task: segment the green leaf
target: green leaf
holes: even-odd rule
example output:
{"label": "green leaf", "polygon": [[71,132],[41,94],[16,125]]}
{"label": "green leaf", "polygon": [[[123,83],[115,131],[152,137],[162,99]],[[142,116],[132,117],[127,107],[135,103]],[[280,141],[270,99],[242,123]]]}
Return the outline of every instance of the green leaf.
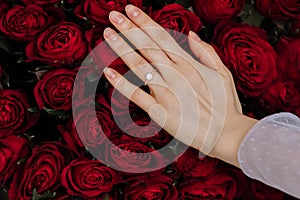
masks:
{"label": "green leaf", "polygon": [[33,195],[32,200],[40,200],[46,198],[52,198],[56,196],[56,193],[54,192],[49,192],[51,191],[45,192],[46,193],[40,195],[40,194],[37,193],[36,189],[33,190]]}
{"label": "green leaf", "polygon": [[83,200],[83,198],[79,197],[71,197],[72,200]]}
{"label": "green leaf", "polygon": [[249,25],[253,25],[259,27],[260,27],[261,24],[265,17],[262,15],[255,9],[253,4],[246,4],[242,12],[240,17],[243,22],[249,24]]}
{"label": "green leaf", "polygon": [[109,200],[110,196],[109,194],[105,194],[107,195],[102,199],[105,200]]}
{"label": "green leaf", "polygon": [[37,67],[33,70],[36,71],[34,72],[39,71],[45,70],[49,71],[53,69],[54,68],[48,65],[42,65]]}
{"label": "green leaf", "polygon": [[43,109],[49,114],[58,119],[63,120],[69,119],[71,117],[70,113],[64,110],[57,110],[45,108]]}
{"label": "green leaf", "polygon": [[151,142],[150,140],[149,143],[148,141],[146,145],[150,148],[155,150],[155,148]]}
{"label": "green leaf", "polygon": [[168,146],[176,156],[176,153],[177,155],[179,148],[180,150],[179,145],[182,144],[178,141],[176,141],[176,144],[172,146]]}
{"label": "green leaf", "polygon": [[8,192],[7,188],[3,187],[0,187],[0,199],[3,200],[8,200]]}
{"label": "green leaf", "polygon": [[28,111],[32,113],[37,113],[39,111],[38,107],[30,107],[32,108],[28,108]]}

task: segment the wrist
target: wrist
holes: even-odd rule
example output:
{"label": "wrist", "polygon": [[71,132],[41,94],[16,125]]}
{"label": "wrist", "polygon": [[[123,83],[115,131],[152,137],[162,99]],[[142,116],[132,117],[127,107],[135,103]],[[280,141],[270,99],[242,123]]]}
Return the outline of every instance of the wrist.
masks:
{"label": "wrist", "polygon": [[256,124],[258,120],[251,118],[241,114],[238,114],[233,117],[229,117],[229,119],[225,124],[224,128],[221,135],[209,156],[215,157],[228,163],[237,166],[235,167],[239,167],[238,158],[238,151],[241,144],[243,140],[251,128]]}

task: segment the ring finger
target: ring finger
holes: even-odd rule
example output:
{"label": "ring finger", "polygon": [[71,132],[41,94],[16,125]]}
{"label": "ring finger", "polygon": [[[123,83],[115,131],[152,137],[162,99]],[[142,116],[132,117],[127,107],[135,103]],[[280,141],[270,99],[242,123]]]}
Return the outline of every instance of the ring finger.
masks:
{"label": "ring finger", "polygon": [[[104,32],[104,37],[110,46],[115,52],[117,54],[118,54],[125,63],[140,79],[146,83],[151,87],[155,87],[155,85],[165,85],[165,83],[162,77],[159,73],[154,73],[156,69],[155,69],[141,56],[130,47],[113,29],[109,28],[107,28]],[[151,77],[146,77],[149,73]]]}

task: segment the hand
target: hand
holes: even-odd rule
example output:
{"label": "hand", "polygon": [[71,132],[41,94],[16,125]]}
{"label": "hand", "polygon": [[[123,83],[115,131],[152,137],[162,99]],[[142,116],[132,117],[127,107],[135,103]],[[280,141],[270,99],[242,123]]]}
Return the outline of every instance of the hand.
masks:
{"label": "hand", "polygon": [[[200,62],[180,47],[167,31],[156,23],[148,16],[135,6],[128,5],[125,10],[129,18],[118,12],[112,11],[109,16],[112,23],[130,43],[134,45],[140,53],[135,52],[130,45],[111,28],[106,28],[104,34],[105,39],[111,47],[122,59],[127,65],[141,80],[146,82],[150,90],[150,95],[131,83],[113,69],[107,68],[103,71],[107,78],[114,87],[125,96],[130,99],[148,113],[151,118],[173,136],[182,142],[193,147],[210,156],[216,157],[234,165],[238,166],[237,155],[239,145],[246,134],[256,121],[243,115],[241,107],[231,74],[222,62],[212,47],[204,42],[194,33],[190,32],[188,36],[188,42],[194,56],[198,57]],[[146,74],[151,77],[146,81]]]}

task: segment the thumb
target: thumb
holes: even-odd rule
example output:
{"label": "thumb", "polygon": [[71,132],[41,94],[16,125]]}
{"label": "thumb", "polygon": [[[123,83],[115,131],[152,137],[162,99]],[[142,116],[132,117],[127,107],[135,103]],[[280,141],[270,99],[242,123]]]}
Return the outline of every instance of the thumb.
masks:
{"label": "thumb", "polygon": [[190,31],[188,36],[188,40],[190,48],[194,55],[198,58],[200,62],[206,66],[215,70],[218,70],[224,66],[225,67],[220,58],[212,46],[205,42],[200,39],[200,38],[195,32],[191,31]]}

